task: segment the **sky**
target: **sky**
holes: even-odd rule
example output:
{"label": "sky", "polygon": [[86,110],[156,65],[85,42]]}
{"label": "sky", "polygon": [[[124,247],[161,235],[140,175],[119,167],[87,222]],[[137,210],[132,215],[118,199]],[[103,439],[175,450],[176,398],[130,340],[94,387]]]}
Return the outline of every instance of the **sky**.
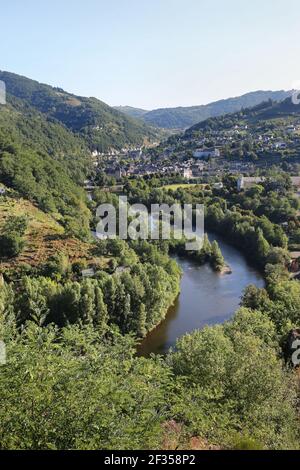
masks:
{"label": "sky", "polygon": [[300,62],[299,58],[300,40],[300,0],[53,0],[0,0],[0,69],[20,74],[83,96],[94,96],[111,105],[129,105],[146,109],[198,105],[260,89],[268,90],[291,89],[300,78]]}

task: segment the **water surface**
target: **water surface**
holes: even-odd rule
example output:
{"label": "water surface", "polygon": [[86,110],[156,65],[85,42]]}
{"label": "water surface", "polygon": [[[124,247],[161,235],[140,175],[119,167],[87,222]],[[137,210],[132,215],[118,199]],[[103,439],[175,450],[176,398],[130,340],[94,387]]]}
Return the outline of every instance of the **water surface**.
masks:
{"label": "water surface", "polygon": [[248,263],[242,253],[227,243],[217,235],[209,234],[210,241],[217,240],[221,249],[226,262],[232,270],[232,275],[221,275],[213,271],[209,265],[200,266],[188,259],[175,257],[183,272],[181,283],[181,292],[174,305],[169,310],[165,320],[154,330],[149,333],[138,348],[138,355],[147,356],[151,353],[164,353],[175,344],[176,339],[187,333],[205,326],[221,323],[231,318],[239,306],[241,296],[246,285],[253,284],[259,287],[264,287],[264,281],[262,275],[252,266]]}

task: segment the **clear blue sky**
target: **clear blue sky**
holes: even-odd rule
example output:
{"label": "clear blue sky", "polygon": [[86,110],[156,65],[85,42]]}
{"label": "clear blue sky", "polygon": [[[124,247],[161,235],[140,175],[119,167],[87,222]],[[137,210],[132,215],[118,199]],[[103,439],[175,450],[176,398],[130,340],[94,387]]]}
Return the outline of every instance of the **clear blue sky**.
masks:
{"label": "clear blue sky", "polygon": [[258,89],[291,89],[294,81],[300,80],[300,63],[299,59],[300,39],[300,0],[8,0],[0,4],[0,69],[15,72],[84,96],[95,96],[111,105],[129,105],[151,109],[156,107],[196,105]]}

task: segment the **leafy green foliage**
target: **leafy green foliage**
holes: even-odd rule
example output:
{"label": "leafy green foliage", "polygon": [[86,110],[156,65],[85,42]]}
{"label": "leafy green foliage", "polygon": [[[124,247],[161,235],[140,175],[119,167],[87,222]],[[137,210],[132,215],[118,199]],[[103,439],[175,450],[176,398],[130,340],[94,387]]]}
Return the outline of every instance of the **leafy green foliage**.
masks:
{"label": "leafy green foliage", "polygon": [[262,313],[251,314],[251,322],[249,326],[250,314],[244,309],[237,313],[231,324],[207,328],[183,337],[177,342],[176,351],[168,359],[174,370],[175,374],[181,376],[185,387],[185,396],[179,397],[175,410],[181,414],[182,420],[197,433],[209,440],[217,439],[230,447],[236,447],[236,434],[240,434],[239,439],[243,440],[249,435],[256,443],[255,447],[274,448],[287,448],[296,446],[297,426],[296,415],[293,408],[295,403],[295,385],[291,385],[292,376],[283,371],[281,362],[277,357],[275,349],[263,339],[274,336],[274,329],[271,322],[266,321]]}
{"label": "leafy green foliage", "polygon": [[6,221],[0,235],[0,257],[5,258],[11,258],[17,256],[21,252],[24,247],[25,243],[24,239],[22,238],[26,231],[27,227],[27,220],[26,216],[9,216]]}
{"label": "leafy green foliage", "polygon": [[[179,448],[185,448],[190,437],[197,436],[225,448],[298,449],[298,431],[295,407],[295,383],[291,374],[283,370],[282,365],[276,354],[273,325],[263,314],[242,309],[236,315],[232,323],[203,330],[184,337],[178,341],[176,350],[164,359],[158,357],[146,359],[136,357],[134,343],[129,335],[124,337],[112,330],[105,337],[90,325],[69,327],[59,330],[51,326],[42,328],[33,323],[28,323],[21,333],[14,333],[6,316],[4,331],[2,316],[2,337],[6,338],[8,363],[0,369],[0,449],[161,449],[165,444],[165,425],[169,420],[180,424],[180,433],[177,437]],[[2,289],[0,307],[9,299]]]}
{"label": "leafy green foliage", "polygon": [[134,244],[135,251],[129,248],[125,242],[120,240],[109,240],[99,243],[98,249],[101,254],[112,255],[117,267],[121,263],[121,272],[116,271],[112,275],[100,270],[95,279],[85,279],[71,280],[71,267],[67,258],[63,255],[52,257],[44,267],[43,276],[35,277],[26,276],[18,280],[18,287],[15,286],[16,293],[13,303],[16,314],[17,325],[21,326],[28,321],[34,321],[40,325],[54,323],[61,328],[70,324],[92,324],[100,333],[105,334],[109,326],[116,325],[123,334],[133,333],[137,336],[143,336],[163,320],[168,309],[178,295],[179,289],[180,271],[177,265],[165,255],[161,254],[157,248],[145,242]]}
{"label": "leafy green foliage", "polygon": [[[204,190],[196,186],[188,189],[181,188],[165,191],[160,188],[153,188],[153,182],[141,181],[127,182],[126,189],[130,202],[140,201],[150,208],[152,203],[165,203],[171,206],[175,203],[183,204],[203,204],[205,208],[205,227],[212,232],[218,233],[244,252],[255,263],[261,268],[264,268],[267,262],[280,262],[285,263],[287,259],[285,250],[288,243],[287,236],[279,225],[270,221],[269,209],[272,199],[278,200],[278,195],[274,193],[267,197],[267,190],[259,192],[257,199],[260,210],[249,210],[252,199],[248,196],[237,192],[228,180],[223,193],[216,195],[212,190]],[[200,262],[210,261],[214,269],[221,269],[224,265],[224,260],[215,243],[212,255],[212,248],[207,242],[201,253],[196,253],[196,259]],[[289,193],[285,192],[281,197],[281,201],[285,205],[289,204]],[[283,249],[281,257],[268,255],[274,254],[273,247]],[[272,218],[277,222],[278,213],[275,208]],[[179,243],[176,249],[181,249]],[[265,200],[269,202],[264,205]]]}
{"label": "leafy green foliage", "polygon": [[60,332],[51,327],[43,330],[32,324],[21,334],[7,343],[8,364],[1,367],[0,384],[0,449],[144,449],[157,449],[162,441],[162,423],[167,419],[166,400],[171,392],[169,385],[170,371],[160,360],[152,361],[134,358],[133,342],[130,338],[114,337],[112,341],[102,342],[96,331],[89,327],[82,329],[75,327],[65,329]]}
{"label": "leafy green foliage", "polygon": [[11,258],[15,257],[20,254],[22,250],[24,247],[24,242],[22,238],[16,233],[11,232],[13,233],[1,235],[0,238],[0,257],[3,258]]}
{"label": "leafy green foliage", "polygon": [[20,143],[14,142],[0,133],[0,181],[8,187],[13,189],[25,198],[37,204],[43,211],[47,212],[58,213],[65,217],[67,222],[68,216],[73,222],[73,234],[82,238],[86,237],[88,232],[89,211],[85,205],[85,196],[82,190],[73,182],[63,164],[56,161],[47,154],[42,154],[33,148],[31,150],[23,148]]}
{"label": "leafy green foliage", "polygon": [[90,168],[89,150],[84,141],[58,122],[47,117],[18,98],[8,95],[8,101],[7,105],[0,108],[0,122],[1,134],[5,140],[13,146],[17,145],[21,147],[25,150],[35,150],[38,154],[50,156],[52,159],[62,164],[68,175],[77,183],[83,182]]}

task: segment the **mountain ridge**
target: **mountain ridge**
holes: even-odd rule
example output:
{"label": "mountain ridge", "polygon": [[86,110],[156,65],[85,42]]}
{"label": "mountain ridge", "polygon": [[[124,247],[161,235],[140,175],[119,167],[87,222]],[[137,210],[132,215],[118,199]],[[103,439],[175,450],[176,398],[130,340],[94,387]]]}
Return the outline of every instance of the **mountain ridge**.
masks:
{"label": "mountain ridge", "polygon": [[251,124],[264,121],[275,122],[279,120],[286,119],[292,123],[295,118],[300,118],[300,106],[293,103],[289,97],[284,100],[279,102],[277,102],[270,100],[250,108],[246,108],[237,112],[211,118],[196,124],[187,129],[183,135],[190,135],[194,132],[207,129],[216,129],[227,128],[242,121],[248,124]]}
{"label": "mountain ridge", "polygon": [[135,115],[136,118],[140,119],[148,124],[154,125],[158,127],[170,129],[186,129],[197,123],[213,117],[217,117],[226,114],[237,112],[244,108],[250,108],[270,99],[274,101],[281,101],[290,96],[293,91],[278,90],[280,91],[263,90],[259,90],[247,93],[240,96],[223,99],[204,105],[198,105],[187,107],[181,106],[170,108],[160,108],[149,111],[128,106],[114,107],[126,115]]}
{"label": "mountain ridge", "polygon": [[126,146],[141,145],[149,140],[155,140],[160,134],[160,132],[146,124],[124,115],[97,98],[91,97],[91,98],[79,96],[68,92],[60,88],[41,83],[23,76],[8,72],[0,71],[0,80],[5,82],[7,93],[21,100],[45,115],[49,119],[53,119],[61,123],[72,132],[81,136],[85,141],[91,150],[106,151],[111,148],[121,148]]}

